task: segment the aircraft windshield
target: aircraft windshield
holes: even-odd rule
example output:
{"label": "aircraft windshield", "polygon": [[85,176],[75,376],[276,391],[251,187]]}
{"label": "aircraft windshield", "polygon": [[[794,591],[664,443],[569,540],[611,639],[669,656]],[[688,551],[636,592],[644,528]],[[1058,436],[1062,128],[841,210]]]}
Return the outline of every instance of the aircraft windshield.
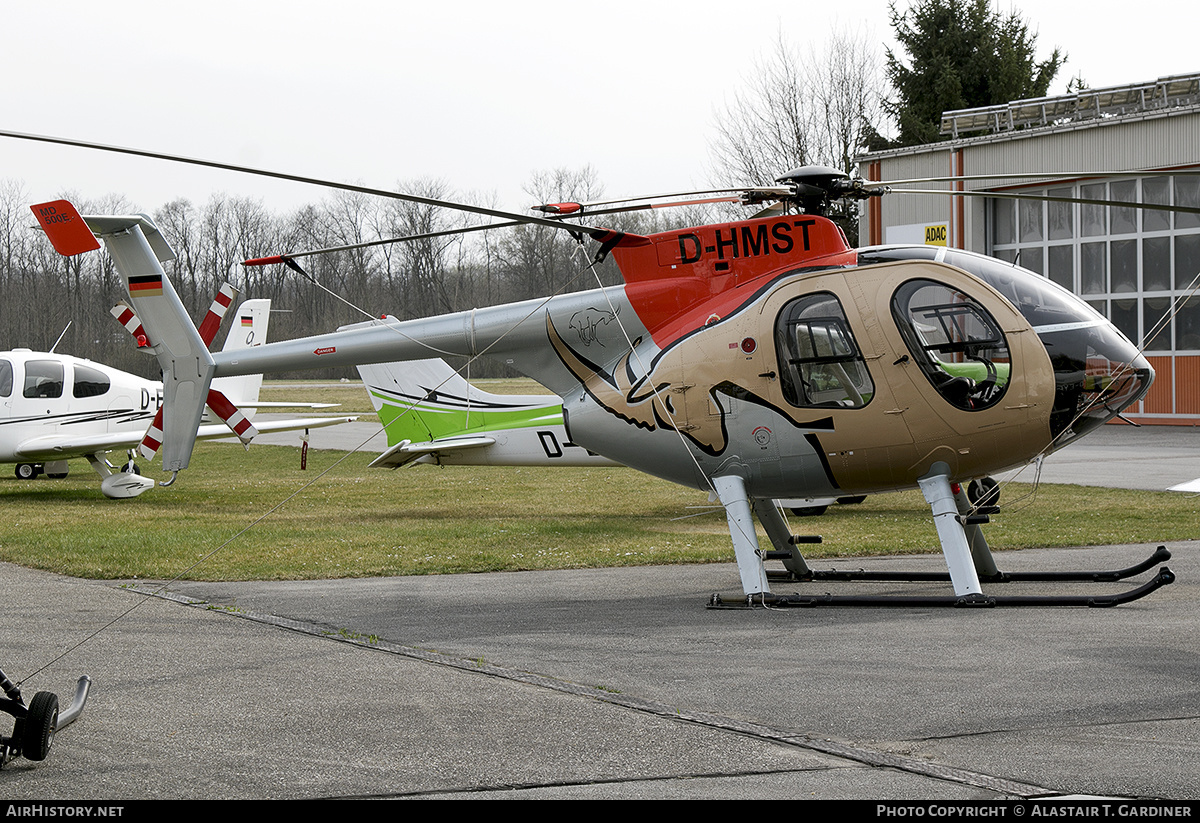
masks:
{"label": "aircraft windshield", "polygon": [[1049,354],[1057,384],[1050,424],[1055,449],[1111,419],[1147,393],[1154,376],[1153,370],[1137,349],[1109,321],[1076,296],[1046,278],[1006,262],[971,252],[936,247],[910,246],[863,249],[858,254],[860,265],[908,260],[936,260],[966,270],[999,291],[1028,320]]}

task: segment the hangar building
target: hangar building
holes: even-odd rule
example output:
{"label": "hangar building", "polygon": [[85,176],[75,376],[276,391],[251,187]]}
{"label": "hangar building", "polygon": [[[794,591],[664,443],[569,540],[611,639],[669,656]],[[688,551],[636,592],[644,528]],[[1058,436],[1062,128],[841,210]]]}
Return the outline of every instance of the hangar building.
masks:
{"label": "hangar building", "polygon": [[[1200,74],[1162,78],[1154,82],[944,113],[941,130],[947,142],[870,153],[858,158],[866,179],[888,181],[967,175],[981,178],[958,182],[915,184],[923,190],[963,190],[981,193],[967,196],[899,194],[910,185],[896,185],[886,197],[869,199],[860,216],[860,238],[871,244],[927,243],[977,251],[1018,264],[1043,275],[1078,294],[1143,348],[1157,375],[1149,395],[1125,415],[1141,423],[1200,425],[1200,173],[1200,105]],[[1180,206],[1198,210],[1190,213],[1054,200],[1060,197]],[[1072,178],[1037,182],[1037,172],[1078,172]],[[1050,198],[1044,200],[1006,199],[1013,191]],[[1105,176],[1105,170],[1136,173]]]}

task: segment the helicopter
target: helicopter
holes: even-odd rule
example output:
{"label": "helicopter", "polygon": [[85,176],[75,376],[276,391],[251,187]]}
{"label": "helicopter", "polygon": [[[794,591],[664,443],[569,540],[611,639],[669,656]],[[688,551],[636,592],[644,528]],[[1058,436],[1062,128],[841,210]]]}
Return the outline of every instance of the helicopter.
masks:
{"label": "helicopter", "polygon": [[[175,476],[188,466],[203,399],[213,377],[426,359],[435,354],[495,358],[536,380],[561,399],[564,427],[571,443],[607,459],[714,495],[725,511],[742,588],[740,597],[713,596],[709,607],[922,604],[961,606],[1034,605],[1114,605],[1144,596],[1174,579],[1164,566],[1149,583],[1115,596],[1002,597],[984,593],[982,583],[1037,579],[1120,580],[1170,557],[1164,548],[1130,569],[1045,576],[999,571],[980,529],[997,510],[992,476],[1072,443],[1146,395],[1155,374],[1150,364],[1114,325],[1075,295],[1033,272],[983,255],[942,247],[908,246],[851,247],[840,227],[825,214],[833,202],[883,196],[890,186],[823,167],[800,167],[768,185],[583,203],[546,203],[528,215],[149,152],[48,138],[54,141],[309,182],[499,218],[492,226],[527,224],[550,226],[597,245],[592,264],[611,258],[622,274],[623,284],[406,321],[384,318],[341,327],[336,332],[258,346],[246,353],[211,353],[199,341],[163,268],[171,252],[145,239],[157,230],[145,215],[82,217],[59,206],[53,220],[38,219],[54,246],[65,254],[98,236],[109,252],[150,335],[165,342],[154,352],[164,373],[163,469]],[[930,507],[953,595],[942,597],[845,598],[773,593],[768,579],[819,580],[798,547],[820,538],[793,535],[774,500],[868,495],[918,488]],[[684,202],[771,203],[752,218],[641,235],[586,225],[607,214]],[[304,251],[250,260],[245,265],[284,264],[296,269]],[[764,527],[772,548],[760,548],[754,519]],[[766,570],[766,560],[782,560],[784,575]]]}

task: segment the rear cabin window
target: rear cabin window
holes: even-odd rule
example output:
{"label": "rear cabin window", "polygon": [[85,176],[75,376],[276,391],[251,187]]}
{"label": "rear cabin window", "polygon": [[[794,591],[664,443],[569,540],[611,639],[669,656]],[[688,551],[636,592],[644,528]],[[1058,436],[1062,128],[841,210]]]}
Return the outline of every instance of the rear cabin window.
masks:
{"label": "rear cabin window", "polygon": [[945,399],[955,407],[966,410],[981,410],[993,406],[1004,394],[1010,379],[1010,356],[1006,341],[997,323],[977,301],[953,287],[929,280],[913,280],[902,285],[895,293],[892,303],[893,317],[913,357],[929,381]]}
{"label": "rear cabin window", "polygon": [[13,384],[13,367],[10,361],[4,360],[0,360],[0,397],[7,397],[11,396]]}
{"label": "rear cabin window", "polygon": [[60,398],[63,392],[64,371],[62,363],[57,361],[37,360],[26,361],[25,368],[25,379],[23,393],[24,398]]}
{"label": "rear cabin window", "polygon": [[98,397],[105,394],[110,389],[110,381],[108,377],[98,370],[87,366],[75,365],[74,370],[73,397],[78,398]]}
{"label": "rear cabin window", "polygon": [[804,407],[857,408],[865,406],[873,395],[873,383],[839,302],[833,294],[817,293],[800,298],[785,305],[777,321],[776,339],[781,375],[781,386],[785,397],[792,405]]}

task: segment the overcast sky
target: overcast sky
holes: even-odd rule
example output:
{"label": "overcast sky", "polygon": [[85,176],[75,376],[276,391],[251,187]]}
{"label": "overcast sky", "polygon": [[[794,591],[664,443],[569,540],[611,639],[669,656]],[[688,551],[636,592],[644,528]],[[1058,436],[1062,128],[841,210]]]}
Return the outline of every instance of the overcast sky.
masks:
{"label": "overcast sky", "polygon": [[[461,194],[494,194],[499,207],[523,212],[531,203],[521,190],[535,171],[592,165],[611,196],[670,191],[711,184],[709,151],[716,118],[780,33],[801,52],[822,44],[832,28],[864,32],[882,45],[891,45],[887,0],[692,2],[476,2],[249,0],[181,4],[132,0],[116,4],[59,0],[53,3],[7,3],[0,29],[0,62],[4,78],[0,128],[135,147],[384,188],[418,178],[440,178]],[[1070,58],[1052,93],[1063,93],[1067,79],[1079,74],[1093,87],[1148,81],[1167,75],[1200,72],[1200,56],[1195,54],[1195,6],[1181,2],[1018,4],[1037,32],[1040,58],[1061,46]],[[178,195],[202,204],[213,192],[260,197],[272,211],[322,199],[324,192],[297,184],[274,183],[147,160],[0,139],[0,180],[20,180],[34,203],[69,192],[88,199],[122,193],[137,209],[150,211]]]}

